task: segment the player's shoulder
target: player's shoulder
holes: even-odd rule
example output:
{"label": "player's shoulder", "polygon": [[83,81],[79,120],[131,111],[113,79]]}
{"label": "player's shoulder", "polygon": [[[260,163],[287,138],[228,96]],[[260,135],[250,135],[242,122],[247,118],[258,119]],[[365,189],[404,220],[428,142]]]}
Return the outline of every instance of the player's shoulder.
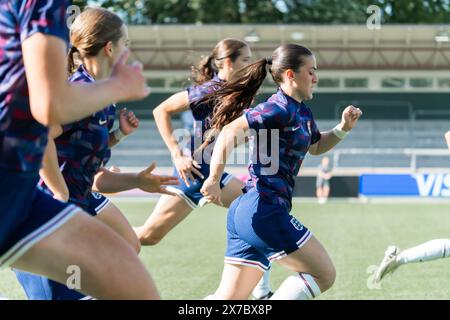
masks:
{"label": "player's shoulder", "polygon": [[261,114],[271,118],[277,119],[277,123],[278,122],[286,124],[290,121],[292,114],[289,110],[286,104],[281,103],[277,100],[272,100],[270,99],[257,105],[255,109]]}
{"label": "player's shoulder", "polygon": [[220,82],[219,82],[214,79],[208,81],[201,84],[194,84],[192,85],[187,88],[189,99],[192,101],[202,97],[208,94],[212,93],[218,89]]}

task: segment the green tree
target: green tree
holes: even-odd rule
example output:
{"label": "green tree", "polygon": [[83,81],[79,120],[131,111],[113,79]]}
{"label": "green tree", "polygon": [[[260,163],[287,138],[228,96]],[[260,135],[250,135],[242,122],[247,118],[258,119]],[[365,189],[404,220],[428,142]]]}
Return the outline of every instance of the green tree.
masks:
{"label": "green tree", "polygon": [[305,24],[310,23],[343,24],[365,23],[368,16],[366,10],[369,5],[377,5],[383,10],[383,23],[450,23],[450,0],[308,0],[119,0],[74,0],[74,4],[84,7],[88,4],[98,4],[111,9],[118,13],[130,24],[196,23],[296,23]]}
{"label": "green tree", "polygon": [[386,22],[389,23],[450,23],[450,5],[448,0],[388,0],[384,2],[384,9],[386,16]]}

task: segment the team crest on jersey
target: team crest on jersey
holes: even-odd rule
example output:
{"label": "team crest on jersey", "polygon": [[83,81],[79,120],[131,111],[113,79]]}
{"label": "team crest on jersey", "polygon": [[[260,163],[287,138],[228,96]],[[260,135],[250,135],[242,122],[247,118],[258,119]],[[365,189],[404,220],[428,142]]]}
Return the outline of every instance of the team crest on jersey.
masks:
{"label": "team crest on jersey", "polygon": [[295,228],[300,231],[304,228],[302,224],[294,217],[293,216],[290,222],[291,222],[291,223],[294,227]]}

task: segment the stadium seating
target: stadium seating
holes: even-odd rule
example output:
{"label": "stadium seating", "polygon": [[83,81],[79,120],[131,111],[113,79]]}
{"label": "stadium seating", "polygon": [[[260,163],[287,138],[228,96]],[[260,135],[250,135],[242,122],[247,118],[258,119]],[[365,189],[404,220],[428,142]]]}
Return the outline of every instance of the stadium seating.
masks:
{"label": "stadium seating", "polygon": [[[424,120],[413,122],[406,120],[361,120],[353,131],[343,142],[339,144],[330,156],[338,161],[338,167],[376,167],[385,168],[390,167],[407,168],[411,166],[411,155],[404,150],[417,149],[423,151],[417,157],[417,167],[450,167],[450,155],[440,154],[433,154],[433,150],[438,150],[445,153],[446,146],[443,136],[450,127],[448,120]],[[151,161],[156,161],[159,167],[168,167],[172,165],[169,153],[153,121],[149,120],[144,120],[137,131],[122,143],[113,149],[112,156],[109,165],[115,165],[121,167],[143,167],[151,163]],[[318,125],[321,130],[329,130],[336,124],[336,120],[319,120]],[[319,165],[320,157],[307,156],[304,163],[304,167],[315,167]],[[174,121],[174,128],[182,128],[182,121]],[[242,161],[237,166],[246,166]],[[242,153],[246,148],[240,148]],[[429,151],[424,149],[434,149]]]}

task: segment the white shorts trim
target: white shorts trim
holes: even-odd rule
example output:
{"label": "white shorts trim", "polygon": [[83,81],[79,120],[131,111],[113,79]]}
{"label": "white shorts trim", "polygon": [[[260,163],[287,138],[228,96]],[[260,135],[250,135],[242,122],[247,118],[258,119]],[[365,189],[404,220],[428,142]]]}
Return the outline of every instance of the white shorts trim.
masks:
{"label": "white shorts trim", "polygon": [[186,202],[192,209],[196,209],[197,207],[197,205],[188,197],[187,197],[185,193],[179,189],[171,186],[169,186],[165,189],[176,194],[181,198],[185,200]]}
{"label": "white shorts trim", "polygon": [[224,187],[233,179],[233,175],[229,174],[228,174],[226,178],[222,180],[223,187]]}
{"label": "white shorts trim", "polygon": [[297,244],[298,248],[300,248],[306,244],[311,237],[312,236],[312,232],[308,230],[308,232],[304,234],[302,238],[298,241],[297,240]]}
{"label": "white shorts trim", "polygon": [[268,257],[269,262],[270,261],[274,260],[278,260],[286,256],[287,255],[285,251],[283,250]]}
{"label": "white shorts trim", "polygon": [[46,223],[35,230],[29,234],[19,241],[4,254],[0,258],[0,268],[8,267],[21,257],[25,253],[35,244],[58,229],[63,225],[78,212],[83,212],[81,209],[73,205],[69,205],[58,214]]}
{"label": "white shorts trim", "polygon": [[95,208],[95,211],[97,215],[100,214],[103,209],[105,209],[105,208],[110,202],[111,201],[107,198],[105,198],[105,200],[99,205]]}
{"label": "white shorts trim", "polygon": [[[171,186],[167,186],[166,189],[167,190],[176,194],[180,197],[185,200],[188,205],[193,209],[195,209],[199,206],[202,207],[207,203],[206,200],[201,200],[205,198],[201,198],[198,205],[193,202],[183,191],[175,187]],[[234,176],[230,174],[228,174],[226,178],[221,181],[221,182],[224,188],[231,180],[232,180]]]}
{"label": "white shorts trim", "polygon": [[268,271],[271,268],[266,266],[265,265],[258,261],[249,260],[245,259],[230,257],[225,257],[224,262],[230,264],[244,265],[247,266],[257,268],[264,272]]}
{"label": "white shorts trim", "polygon": [[[312,235],[311,231],[308,230],[296,243],[298,247],[299,248],[300,248],[306,244],[311,237]],[[284,250],[274,254],[269,257],[268,258],[269,261],[278,260],[279,260],[287,256],[286,252]]]}

